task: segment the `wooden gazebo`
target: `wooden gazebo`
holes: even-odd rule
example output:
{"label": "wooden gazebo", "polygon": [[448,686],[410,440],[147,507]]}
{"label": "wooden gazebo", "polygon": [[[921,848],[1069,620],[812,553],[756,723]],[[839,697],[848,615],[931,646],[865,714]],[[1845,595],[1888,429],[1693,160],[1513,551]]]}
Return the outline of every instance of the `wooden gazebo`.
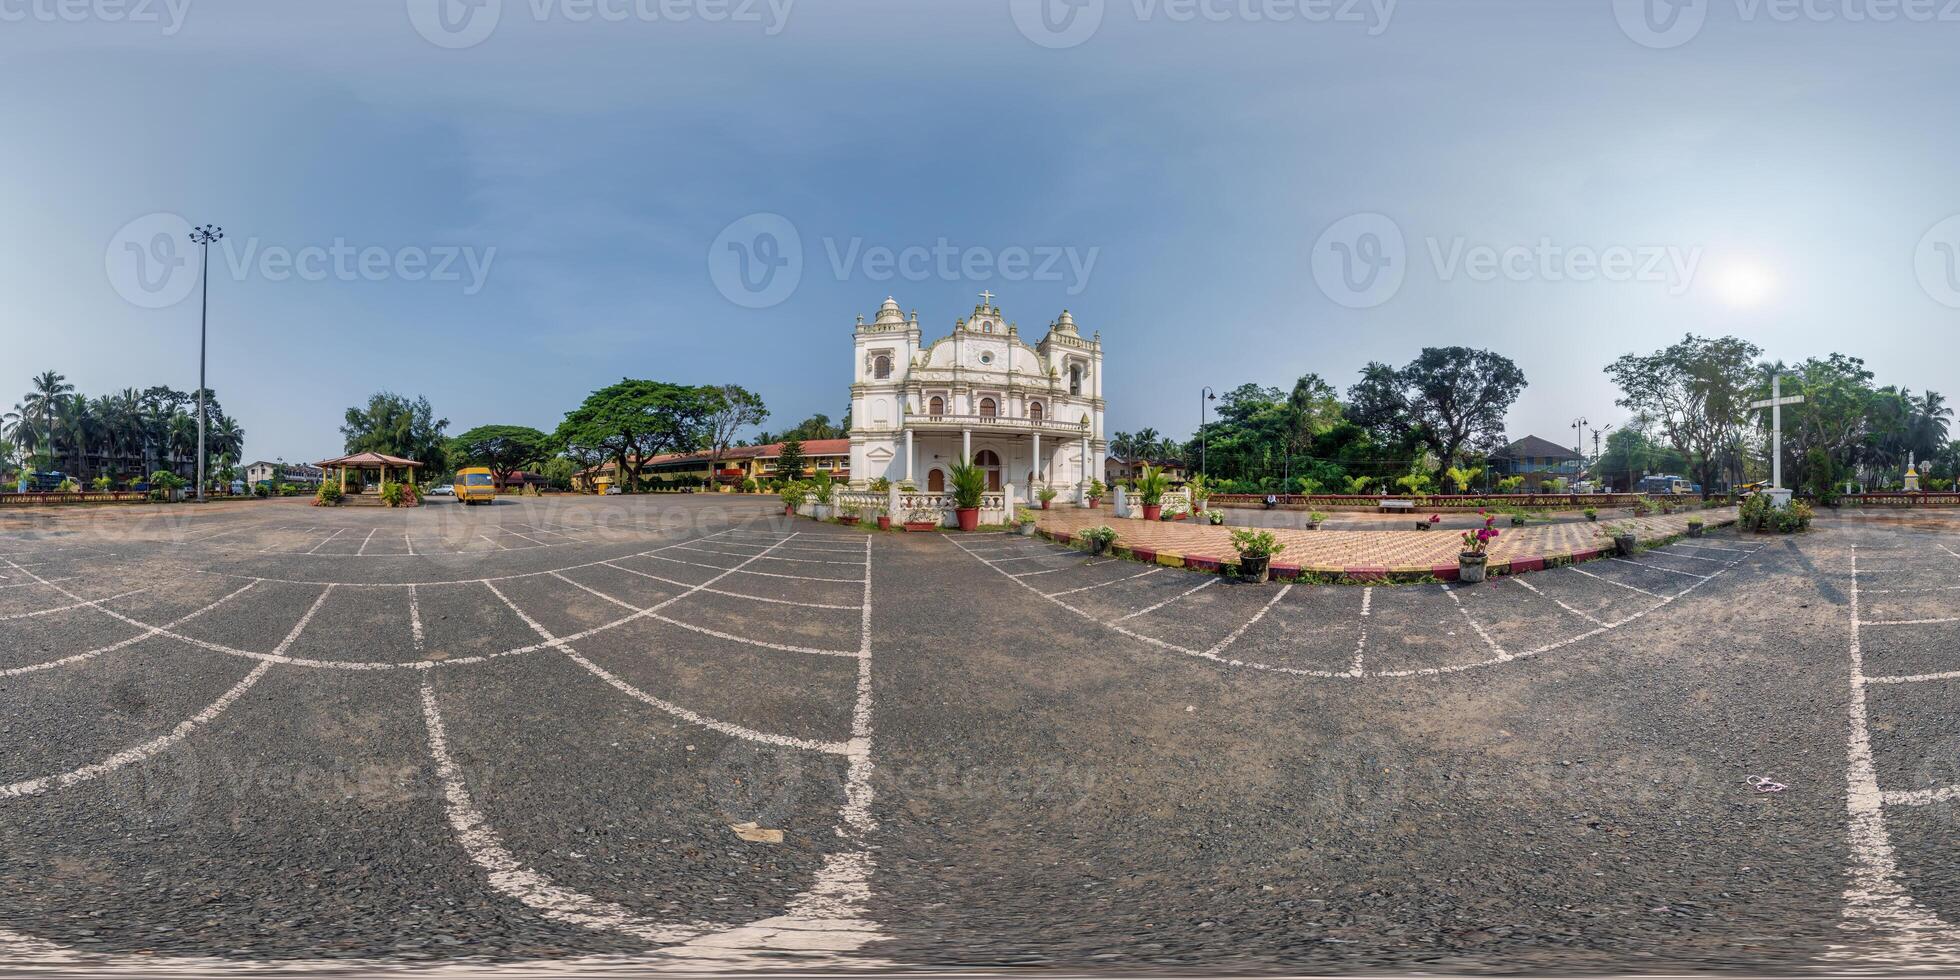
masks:
{"label": "wooden gazebo", "polygon": [[377,483],[387,482],[390,470],[401,470],[408,478],[408,482],[413,482],[413,471],[425,465],[417,461],[374,452],[363,452],[315,463],[322,470],[337,470],[340,489],[345,494],[348,470],[364,471],[375,470],[379,472]]}

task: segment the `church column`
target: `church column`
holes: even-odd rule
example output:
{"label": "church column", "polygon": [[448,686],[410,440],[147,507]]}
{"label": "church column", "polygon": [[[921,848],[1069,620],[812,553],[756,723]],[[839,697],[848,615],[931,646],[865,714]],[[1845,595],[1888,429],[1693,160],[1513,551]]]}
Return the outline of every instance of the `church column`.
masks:
{"label": "church column", "polygon": [[970,428],[963,428],[962,433],[962,460],[970,466],[972,460],[971,439],[971,432]]}
{"label": "church column", "polygon": [[913,432],[908,426],[904,431],[905,473],[905,482],[914,482],[914,465]]}
{"label": "church column", "polygon": [[1031,485],[1041,483],[1041,434],[1037,429],[1033,434],[1033,453]]}
{"label": "church column", "polygon": [[1088,470],[1092,462],[1090,439],[1086,434],[1082,441],[1082,472],[1079,484],[1079,499],[1083,507],[1088,505],[1087,494],[1090,478]]}

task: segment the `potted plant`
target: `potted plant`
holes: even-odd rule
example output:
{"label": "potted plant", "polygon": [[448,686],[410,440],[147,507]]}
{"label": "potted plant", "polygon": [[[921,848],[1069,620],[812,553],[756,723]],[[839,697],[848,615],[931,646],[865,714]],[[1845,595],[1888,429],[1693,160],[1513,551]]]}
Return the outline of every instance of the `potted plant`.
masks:
{"label": "potted plant", "polygon": [[1231,531],[1232,543],[1239,556],[1238,565],[1240,580],[1250,583],[1263,583],[1269,580],[1271,557],[1285,548],[1271,531],[1245,528]]}
{"label": "potted plant", "polygon": [[891,524],[891,515],[886,507],[881,506],[877,508],[876,519],[876,523],[879,530],[884,531],[890,530]]}
{"label": "potted plant", "polygon": [[819,470],[813,476],[810,486],[810,491],[813,502],[813,518],[819,521],[827,520],[831,513],[835,492],[834,480],[828,471]]}
{"label": "potted plant", "polygon": [[1214,489],[1203,474],[1193,474],[1187,481],[1186,485],[1191,501],[1192,509],[1197,512],[1205,512],[1208,508],[1208,502],[1213,493]]}
{"label": "potted plant", "polygon": [[890,480],[886,477],[881,476],[872,480],[869,485],[869,489],[873,492],[880,493],[886,493],[890,490],[892,485]]}
{"label": "potted plant", "polygon": [[1037,515],[1034,510],[1027,508],[1017,508],[1015,532],[1024,537],[1030,537],[1034,535],[1036,529]]}
{"label": "potted plant", "polygon": [[808,489],[800,481],[791,481],[784,484],[779,491],[779,495],[785,506],[785,515],[794,516],[799,508],[806,500],[808,496]]}
{"label": "potted plant", "polygon": [[1463,548],[1459,556],[1459,582],[1478,583],[1485,581],[1488,561],[1487,547],[1490,541],[1498,537],[1500,533],[1495,527],[1495,516],[1486,516],[1484,527],[1464,532],[1462,536]]}
{"label": "potted plant", "polygon": [[1107,486],[1099,480],[1092,480],[1087,492],[1089,507],[1094,508],[1099,507],[1101,499],[1107,494]]}
{"label": "potted plant", "polygon": [[1590,507],[1584,509],[1584,515],[1589,522],[1596,522],[1598,518],[1598,513],[1596,508]]}
{"label": "potted plant", "polygon": [[845,505],[842,509],[838,519],[841,524],[848,526],[855,526],[860,522],[861,516],[859,508],[854,505]]}
{"label": "potted plant", "polygon": [[1058,496],[1058,492],[1054,487],[1044,485],[1038,490],[1036,495],[1042,510],[1046,510],[1050,509],[1051,502]]}
{"label": "potted plant", "polygon": [[1115,540],[1117,533],[1115,529],[1106,525],[1102,525],[1082,530],[1078,535],[1078,539],[1088,546],[1089,553],[1093,556],[1102,554]]}
{"label": "potted plant", "polygon": [[909,532],[928,532],[936,530],[942,524],[942,515],[938,510],[930,508],[920,508],[908,514],[904,522],[904,529]]}
{"label": "potted plant", "polygon": [[1145,465],[1136,482],[1136,487],[1142,506],[1142,518],[1147,521],[1155,521],[1160,519],[1162,514],[1161,500],[1168,488],[1168,481],[1161,469]]}
{"label": "potted plant", "polygon": [[1206,515],[1208,522],[1213,526],[1223,526],[1225,517],[1223,511],[1211,511],[1207,510]]}
{"label": "potted plant", "polygon": [[1705,527],[1705,523],[1703,519],[1699,517],[1691,517],[1687,524],[1687,533],[1690,538],[1699,538],[1703,537]]}
{"label": "potted plant", "polygon": [[1324,513],[1317,511],[1310,511],[1305,525],[1307,530],[1317,530],[1327,517]]}
{"label": "potted plant", "polygon": [[1637,543],[1636,531],[1635,527],[1629,524],[1616,524],[1608,526],[1607,531],[1615,543],[1617,554],[1621,557],[1632,557]]}
{"label": "potted plant", "polygon": [[950,469],[950,482],[958,526],[962,532],[972,532],[978,528],[980,508],[986,488],[986,473],[968,460],[963,459],[954,463]]}
{"label": "potted plant", "polygon": [[343,494],[336,482],[323,480],[316,492],[315,499],[313,506],[340,506]]}
{"label": "potted plant", "polygon": [[1418,521],[1416,525],[1418,531],[1427,531],[1433,526],[1441,523],[1440,515],[1432,514],[1424,520]]}

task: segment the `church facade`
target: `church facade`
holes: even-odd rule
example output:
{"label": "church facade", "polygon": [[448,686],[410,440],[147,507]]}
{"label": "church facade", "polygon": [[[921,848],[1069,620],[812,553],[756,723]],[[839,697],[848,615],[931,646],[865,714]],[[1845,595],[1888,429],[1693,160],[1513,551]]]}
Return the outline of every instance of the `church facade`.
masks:
{"label": "church facade", "polygon": [[1039,485],[1055,487],[1059,500],[1082,501],[1107,459],[1100,336],[1083,339],[1067,309],[1049,326],[1044,337],[1031,346],[1022,340],[1015,324],[1005,320],[987,292],[969,317],[958,320],[950,335],[925,343],[916,310],[907,318],[889,296],[869,324],[859,315],[855,330],[850,447],[851,486],[863,489],[879,477],[932,493],[948,489],[952,464],[969,458],[986,472],[990,491],[1012,486],[1020,500],[1031,500]]}

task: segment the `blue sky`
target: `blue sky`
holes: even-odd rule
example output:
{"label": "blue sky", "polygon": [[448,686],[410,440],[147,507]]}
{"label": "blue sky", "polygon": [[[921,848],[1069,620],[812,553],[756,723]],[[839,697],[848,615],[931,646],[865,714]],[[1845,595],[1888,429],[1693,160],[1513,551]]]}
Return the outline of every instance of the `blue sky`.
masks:
{"label": "blue sky", "polygon": [[[1957,22],[1881,0],[1716,0],[1686,7],[1672,34],[1620,21],[1634,1],[1294,0],[1077,0],[1077,37],[1043,33],[1026,0],[606,0],[586,19],[582,0],[491,0],[495,27],[468,47],[433,43],[423,29],[436,1],[0,0],[0,71],[10,110],[0,152],[2,389],[52,367],[90,393],[150,384],[195,385],[196,293],[168,243],[137,266],[137,252],[183,221],[224,224],[228,240],[213,254],[211,383],[248,431],[248,457],[318,458],[339,451],[339,416],[377,388],[428,395],[456,431],[488,421],[551,427],[590,390],[625,376],[744,384],[764,394],[778,425],[847,406],[851,323],[892,293],[937,336],[989,289],[1032,341],[1063,308],[1105,340],[1110,427],[1189,433],[1199,390],[1319,373],[1344,390],[1367,360],[1407,361],[1423,345],[1489,346],[1518,360],[1532,384],[1511,415],[1512,432],[1569,441],[1571,419],[1621,420],[1599,368],[1624,351],[1656,349],[1688,331],[1738,334],[1789,360],[1839,350],[1867,357],[1884,382],[1960,395],[1960,283],[1945,265],[1960,247]],[[765,295],[728,288],[726,273],[763,228],[802,253],[801,276]],[[874,256],[941,244],[974,263],[888,275]]]}

